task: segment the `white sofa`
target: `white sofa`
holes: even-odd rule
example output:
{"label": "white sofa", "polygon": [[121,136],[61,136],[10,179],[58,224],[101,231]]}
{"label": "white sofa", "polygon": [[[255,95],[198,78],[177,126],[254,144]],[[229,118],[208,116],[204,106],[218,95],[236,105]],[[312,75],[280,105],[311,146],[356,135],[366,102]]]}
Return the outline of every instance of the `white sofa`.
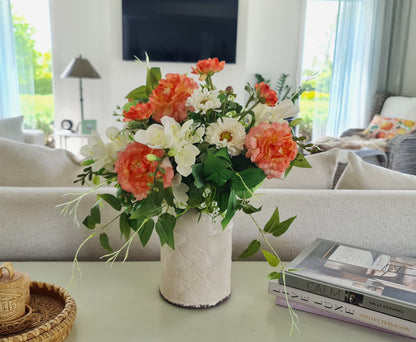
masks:
{"label": "white sofa", "polygon": [[45,145],[45,135],[43,131],[35,129],[22,129],[23,123],[23,116],[16,116],[14,117],[0,118],[0,137],[10,139],[16,141],[28,143],[28,144]]}
{"label": "white sofa", "polygon": [[[346,158],[338,149],[308,157],[313,169],[294,169],[285,181],[277,180],[267,181],[257,194],[264,210],[254,215],[260,225],[264,225],[275,208],[279,207],[281,219],[298,216],[284,236],[269,239],[283,260],[291,260],[317,237],[325,238],[380,250],[390,253],[416,257],[416,176],[407,175],[365,163],[353,153],[348,153],[348,165],[337,184],[336,189],[332,189],[332,181],[339,161]],[[43,147],[36,147],[39,151],[30,150],[29,155],[38,157],[32,159],[32,166],[21,169],[27,156],[22,152],[28,144],[15,143],[5,139],[0,139],[0,158],[4,167],[0,168],[0,260],[72,260],[78,247],[91,232],[82,225],[78,227],[70,216],[61,215],[59,205],[75,197],[67,194],[88,192],[89,188],[73,186],[72,180],[81,168],[68,152],[61,150],[51,150],[55,155],[48,157]],[[233,238],[233,256],[237,257],[258,234],[254,224],[246,214],[238,213],[234,219]],[[155,233],[146,248],[141,247],[138,238],[127,260],[159,260],[159,240]],[[98,260],[105,252],[96,238],[89,241],[81,250],[79,260]],[[80,221],[86,216],[96,199],[96,195],[91,193],[86,196],[78,210],[77,216]],[[117,224],[113,224],[108,231],[111,245],[115,249],[122,244]],[[115,211],[108,206],[108,210],[102,210],[102,223],[113,219]],[[15,153],[20,153],[19,158],[14,158],[14,164],[6,161],[8,153],[10,160]],[[261,252],[250,260],[263,259]],[[113,187],[105,190],[114,193]],[[44,174],[35,171],[39,167]],[[27,181],[29,176],[31,184]]]}

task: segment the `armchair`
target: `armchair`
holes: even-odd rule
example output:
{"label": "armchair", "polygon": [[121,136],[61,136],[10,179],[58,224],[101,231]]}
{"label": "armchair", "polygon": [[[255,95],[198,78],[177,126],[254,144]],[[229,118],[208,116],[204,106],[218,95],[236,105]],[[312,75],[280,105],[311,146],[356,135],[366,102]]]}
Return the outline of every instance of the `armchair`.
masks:
{"label": "armchair", "polygon": [[[387,156],[387,168],[404,173],[416,175],[416,131],[414,128],[411,133],[403,134],[399,134],[389,139],[388,139],[386,152]],[[383,117],[390,118],[398,118],[406,120],[410,120],[416,122],[416,97],[411,97],[395,96],[394,94],[385,92],[377,94],[371,109],[371,118],[378,114]],[[353,136],[363,132],[365,130],[354,128],[346,131],[340,136],[342,137]]]}

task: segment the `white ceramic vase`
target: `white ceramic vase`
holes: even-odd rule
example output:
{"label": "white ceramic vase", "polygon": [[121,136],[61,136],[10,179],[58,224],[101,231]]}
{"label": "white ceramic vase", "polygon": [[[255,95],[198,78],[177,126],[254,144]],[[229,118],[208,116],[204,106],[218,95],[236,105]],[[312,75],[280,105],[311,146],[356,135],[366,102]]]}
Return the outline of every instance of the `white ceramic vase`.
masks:
{"label": "white ceramic vase", "polygon": [[199,220],[199,211],[190,211],[178,219],[174,230],[175,250],[166,245],[161,247],[161,274],[160,293],[165,300],[174,305],[191,308],[206,308],[215,306],[227,300],[231,292],[231,264],[232,242],[232,220],[225,230],[222,229],[220,220],[214,223],[208,215],[203,214]]}

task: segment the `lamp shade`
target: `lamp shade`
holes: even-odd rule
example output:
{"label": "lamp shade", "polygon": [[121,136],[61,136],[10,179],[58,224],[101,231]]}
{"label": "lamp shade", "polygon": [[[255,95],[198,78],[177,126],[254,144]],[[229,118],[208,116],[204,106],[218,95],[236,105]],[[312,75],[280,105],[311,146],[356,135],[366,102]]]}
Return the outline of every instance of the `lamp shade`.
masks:
{"label": "lamp shade", "polygon": [[78,78],[86,78],[95,79],[100,78],[100,76],[88,60],[84,58],[80,55],[79,57],[73,59],[68,65],[61,75],[61,78],[71,78],[69,77]]}

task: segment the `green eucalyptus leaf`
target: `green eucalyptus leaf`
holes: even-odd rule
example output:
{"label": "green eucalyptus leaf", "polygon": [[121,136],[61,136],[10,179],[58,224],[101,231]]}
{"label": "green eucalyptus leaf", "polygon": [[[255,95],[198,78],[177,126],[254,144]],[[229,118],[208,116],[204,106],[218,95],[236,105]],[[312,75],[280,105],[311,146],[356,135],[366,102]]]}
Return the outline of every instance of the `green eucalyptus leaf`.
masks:
{"label": "green eucalyptus leaf", "polygon": [[208,150],[207,158],[204,163],[203,173],[205,180],[216,184],[220,186],[224,185],[228,180],[234,177],[234,172],[229,169],[230,165],[229,161],[221,157],[216,157],[212,152]]}
{"label": "green eucalyptus leaf", "polygon": [[100,184],[100,177],[97,175],[94,176],[92,181],[95,186],[96,184],[96,186]]}
{"label": "green eucalyptus leaf", "polygon": [[306,168],[312,168],[312,167],[305,157],[300,153],[298,153],[296,157],[292,162],[292,165],[297,167]]}
{"label": "green eucalyptus leaf", "polygon": [[141,229],[139,229],[138,234],[143,247],[145,247],[149,240],[153,232],[154,227],[154,223],[153,219],[149,219],[148,221],[144,222],[144,223]]}
{"label": "green eucalyptus leaf", "polygon": [[297,216],[294,216],[272,227],[271,231],[270,232],[273,236],[277,237],[280,236],[286,232],[290,226]]}
{"label": "green eucalyptus leaf", "polygon": [[250,168],[240,172],[239,173],[240,178],[236,175],[233,176],[232,181],[232,187],[240,198],[251,198],[254,192],[263,182],[266,177],[264,171],[259,168]]}
{"label": "green eucalyptus leaf", "polygon": [[237,210],[237,200],[236,195],[233,189],[231,189],[228,202],[227,210],[226,214],[224,218],[221,222],[222,228],[225,229],[234,216]]}
{"label": "green eucalyptus leaf", "polygon": [[280,279],[281,277],[281,273],[279,272],[272,272],[268,274],[267,277],[269,279]]}
{"label": "green eucalyptus leaf", "polygon": [[124,211],[120,216],[119,221],[119,226],[121,234],[123,235],[126,241],[129,239],[130,235],[131,227],[130,229],[130,224],[128,216]]}
{"label": "green eucalyptus leaf", "polygon": [[101,218],[99,206],[99,202],[92,207],[90,211],[90,215],[89,215],[84,219],[83,224],[89,229],[94,229],[96,225],[97,224],[101,222]]}
{"label": "green eucalyptus leaf", "polygon": [[94,159],[87,159],[89,160],[85,160],[81,162],[81,165],[84,166],[88,166],[94,163],[95,162]]}
{"label": "green eucalyptus leaf", "polygon": [[256,212],[260,212],[262,209],[262,207],[256,208],[250,204],[247,204],[243,205],[242,209],[244,213],[248,214],[252,214]]}
{"label": "green eucalyptus leaf", "polygon": [[294,127],[302,123],[303,120],[301,118],[297,118],[297,119],[292,120],[289,124],[290,127]]}
{"label": "green eucalyptus leaf", "polygon": [[227,148],[221,148],[213,155],[216,157],[220,157],[228,161],[229,162],[229,166],[231,166],[231,159],[229,155],[228,150]]}
{"label": "green eucalyptus leaf", "polygon": [[146,86],[141,86],[137,88],[128,93],[125,97],[127,99],[141,99],[146,98],[148,97],[147,88]]}
{"label": "green eucalyptus leaf", "polygon": [[262,249],[262,252],[264,256],[267,261],[272,267],[276,267],[279,263],[279,259],[273,254],[269,252],[266,250]]}
{"label": "green eucalyptus leaf", "polygon": [[158,85],[161,78],[161,71],[159,67],[153,67],[147,70],[146,82],[147,92],[149,95]]}
{"label": "green eucalyptus leaf", "polygon": [[99,238],[100,240],[101,246],[106,250],[111,253],[112,252],[113,252],[112,248],[110,247],[108,235],[105,233],[101,233]]}
{"label": "green eucalyptus leaf", "polygon": [[130,101],[126,103],[123,107],[123,111],[128,112],[132,106],[133,106],[137,105],[139,101],[137,100],[132,100],[134,101]]}
{"label": "green eucalyptus leaf", "polygon": [[173,231],[176,223],[176,219],[175,216],[165,213],[161,215],[160,215],[156,224],[156,231],[159,236],[162,247],[165,243],[173,249],[174,249],[174,238]]}
{"label": "green eucalyptus leaf", "polygon": [[254,255],[259,250],[261,245],[260,241],[256,240],[253,240],[249,245],[238,257],[238,259],[241,259],[249,257]]}
{"label": "green eucalyptus leaf", "polygon": [[109,194],[98,194],[97,197],[102,199],[106,202],[117,211],[121,210],[121,204],[119,200],[116,196]]}
{"label": "green eucalyptus leaf", "polygon": [[202,188],[205,184],[204,175],[203,177],[204,171],[204,166],[201,162],[200,164],[194,164],[192,167],[192,175],[193,175],[195,180],[195,184],[197,188]]}
{"label": "green eucalyptus leaf", "polygon": [[142,201],[139,206],[135,209],[131,215],[130,219],[140,219],[157,216],[161,213],[162,209],[161,207],[150,202],[146,202]]}
{"label": "green eucalyptus leaf", "polygon": [[279,211],[277,206],[272,216],[266,224],[264,228],[265,233],[266,232],[270,232],[272,230],[273,226],[278,224],[280,222]]}

